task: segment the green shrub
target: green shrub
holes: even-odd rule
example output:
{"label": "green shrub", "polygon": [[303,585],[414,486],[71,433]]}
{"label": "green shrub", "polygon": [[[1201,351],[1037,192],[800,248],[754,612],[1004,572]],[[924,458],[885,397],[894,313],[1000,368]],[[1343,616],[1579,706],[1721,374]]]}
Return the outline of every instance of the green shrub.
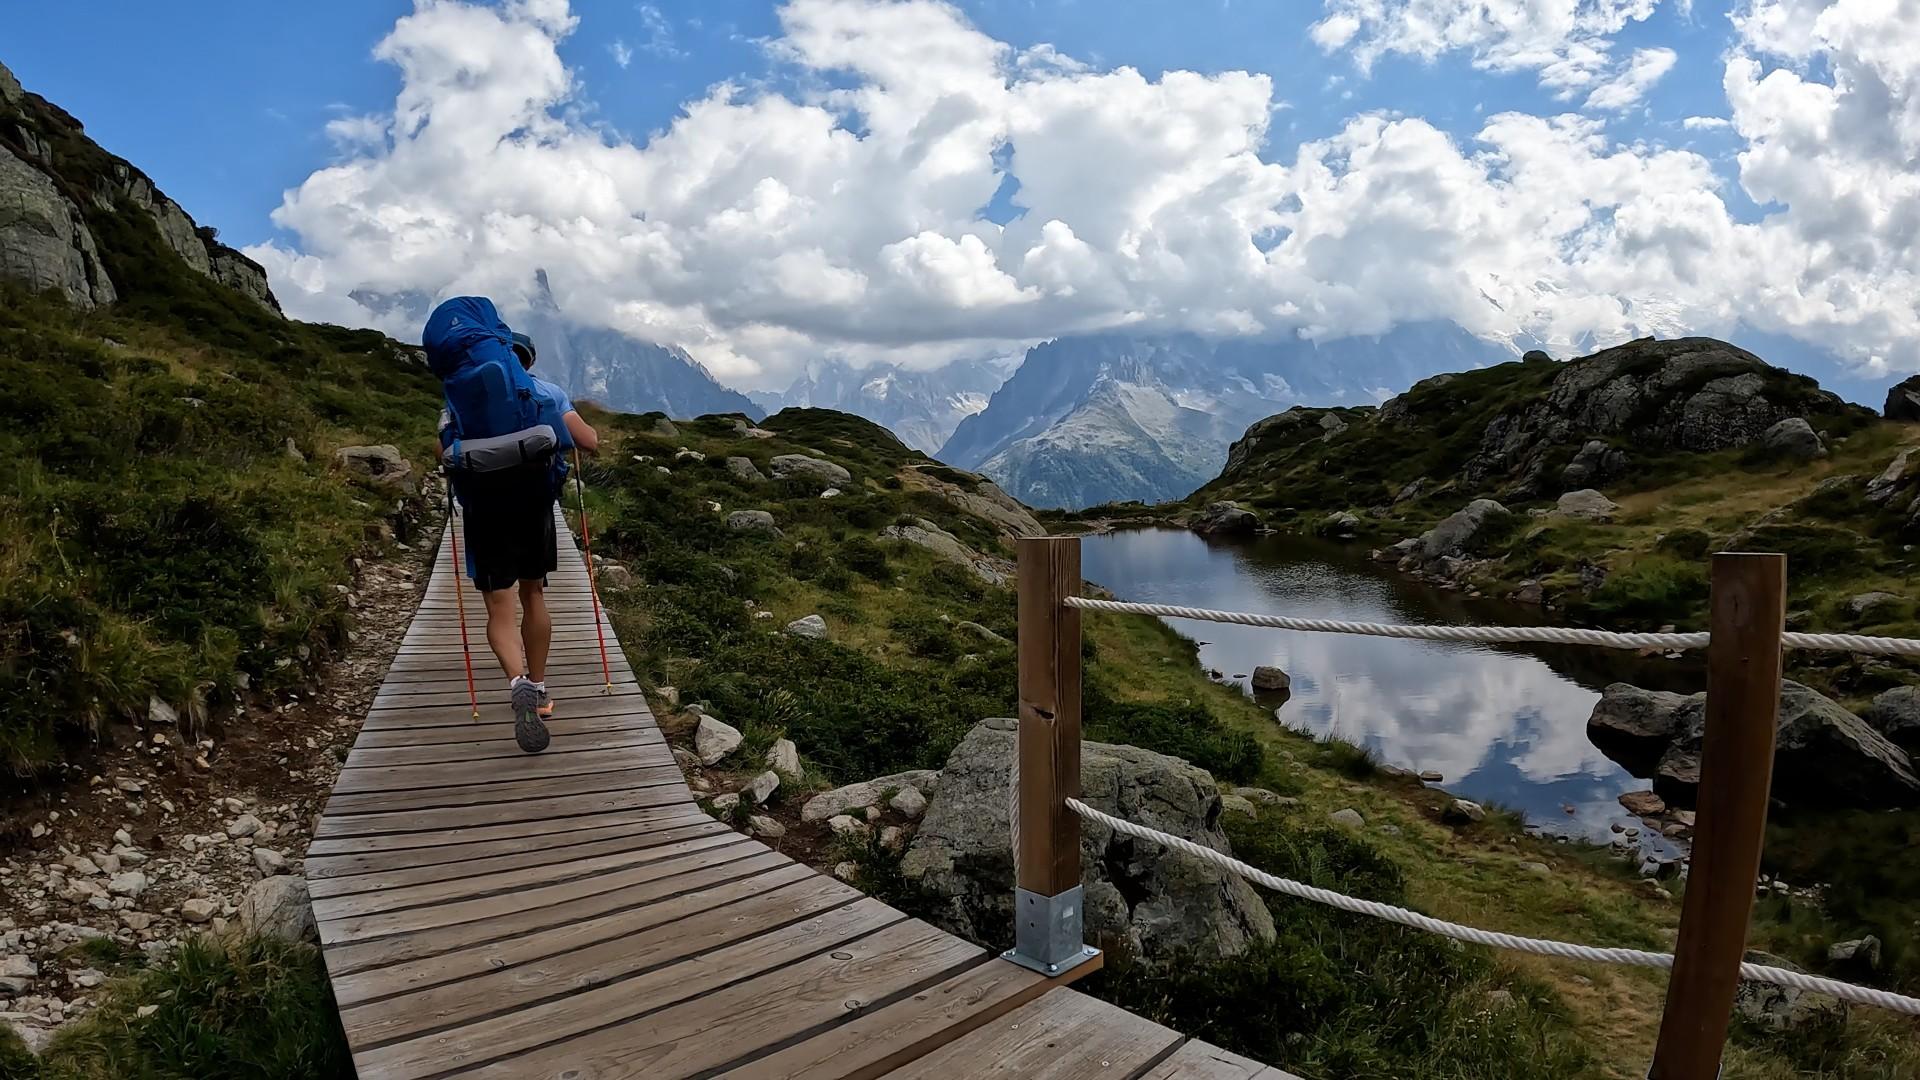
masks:
{"label": "green shrub", "polygon": [[1701,561],[1654,555],[1639,559],[1623,569],[1612,572],[1584,605],[1586,611],[1603,620],[1615,618],[1642,623],[1668,623],[1691,618],[1703,610],[1708,594],[1707,566]]}
{"label": "green shrub", "polygon": [[[256,938],[230,943],[204,937],[187,940],[169,962],[113,986],[94,1012],[60,1030],[46,1051],[40,1074],[48,1078],[83,1080],[252,1080],[263,1077],[351,1077],[352,1067],[325,970],[317,949]],[[155,1010],[142,1017],[142,1006]]]}
{"label": "green shrub", "polygon": [[1223,780],[1247,782],[1257,777],[1264,762],[1264,749],[1253,734],[1226,726],[1203,705],[1191,702],[1179,704],[1119,702],[1102,690],[1097,682],[1089,682],[1084,689],[1083,722],[1086,739],[1131,745],[1185,759]]}

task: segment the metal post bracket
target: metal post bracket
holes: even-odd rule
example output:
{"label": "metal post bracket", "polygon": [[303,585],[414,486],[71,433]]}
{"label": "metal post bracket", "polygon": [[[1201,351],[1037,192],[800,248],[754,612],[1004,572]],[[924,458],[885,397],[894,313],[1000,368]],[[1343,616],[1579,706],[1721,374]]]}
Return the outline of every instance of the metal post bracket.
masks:
{"label": "metal post bracket", "polygon": [[1004,959],[1048,976],[1058,976],[1098,957],[1101,951],[1084,943],[1082,887],[1077,885],[1062,893],[1047,897],[1022,888],[1015,889],[1015,947],[1001,954]]}

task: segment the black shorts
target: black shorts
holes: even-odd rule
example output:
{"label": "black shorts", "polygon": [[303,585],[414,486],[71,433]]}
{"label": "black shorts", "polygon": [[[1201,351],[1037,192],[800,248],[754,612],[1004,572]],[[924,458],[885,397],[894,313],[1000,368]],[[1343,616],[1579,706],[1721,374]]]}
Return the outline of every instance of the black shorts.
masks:
{"label": "black shorts", "polygon": [[511,588],[521,581],[543,581],[557,566],[557,541],[551,473],[547,463],[532,463],[505,470],[460,476],[456,489],[465,514],[464,551],[468,574],[482,593]]}

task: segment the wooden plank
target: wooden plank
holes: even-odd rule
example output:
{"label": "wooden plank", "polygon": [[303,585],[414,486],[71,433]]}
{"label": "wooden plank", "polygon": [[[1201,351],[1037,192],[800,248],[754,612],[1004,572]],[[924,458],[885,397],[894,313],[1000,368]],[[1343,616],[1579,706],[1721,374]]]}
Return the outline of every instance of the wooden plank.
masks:
{"label": "wooden plank", "polygon": [[343,770],[335,786],[342,793],[388,792],[420,790],[445,784],[449,786],[544,779],[552,785],[547,795],[558,797],[559,792],[579,793],[564,783],[571,775],[653,765],[663,765],[673,761],[666,746],[626,746],[603,749],[565,750],[511,758],[504,755],[472,761],[366,766]]}
{"label": "wooden plank", "polygon": [[[498,736],[498,730],[490,727],[482,733],[454,728],[428,728],[424,729],[392,728],[365,729],[359,734],[354,744],[354,749],[467,743],[483,733],[487,738]],[[557,707],[555,714],[544,722],[554,736],[621,730],[651,730],[640,718],[629,715],[599,716],[575,716]],[[510,735],[498,737],[510,739]]]}
{"label": "wooden plank", "polygon": [[[510,705],[503,688],[491,697],[481,696],[482,719],[476,723],[466,702],[443,706],[420,706],[370,710],[363,724],[363,729],[387,729],[433,727],[473,727],[484,723],[513,722]],[[651,719],[644,694],[592,695],[576,699],[568,705],[567,713],[571,716],[598,716],[623,715]]]}
{"label": "wooden plank", "polygon": [[[719,988],[640,1017],[618,993],[619,985],[558,1002],[557,1029],[581,1036],[547,1044],[521,1057],[498,1061],[473,1071],[475,1077],[521,1077],[571,1069],[600,1080],[621,1077],[684,1077],[698,1074],[817,1027],[853,1018],[863,1004],[906,992],[921,983],[980,961],[983,951],[912,919],[895,923],[858,940],[841,940],[800,962]],[[896,919],[899,914],[868,900],[877,918]],[[735,959],[730,975],[753,969],[748,963]],[[718,1022],[724,1022],[729,1038],[713,1038]]]}
{"label": "wooden plank", "polygon": [[724,823],[709,819],[665,829],[594,830],[589,835],[595,838],[573,843],[547,843],[535,848],[483,857],[469,856],[456,861],[399,867],[376,866],[370,861],[359,864],[359,873],[349,862],[367,857],[353,856],[309,861],[307,877],[311,897],[318,899],[362,893],[372,893],[405,886],[490,874],[500,870],[565,862],[620,851],[660,847],[696,837],[731,832]]}
{"label": "wooden plank", "polygon": [[[361,1078],[418,1074],[431,1066],[475,1076],[489,1075],[484,1066],[495,1062],[494,1074],[521,1077],[546,1074],[547,1062],[563,1062],[587,1076],[606,1077],[619,1074],[595,1068],[579,1043],[590,1041],[571,1038],[613,1026],[637,1042],[647,1044],[660,1030],[661,1011],[692,998],[697,1005],[720,988],[740,981],[746,976],[831,950],[866,954],[913,938],[899,929],[910,924],[878,901],[863,899],[810,919],[804,932],[764,935],[725,947],[692,963],[676,964],[507,1014],[355,1055]],[[539,1049],[547,1052],[500,1062],[501,1058]],[[644,1025],[621,1026],[619,1022],[646,1016]]]}
{"label": "wooden plank", "polygon": [[1786,556],[1775,554],[1717,553],[1712,558],[1707,699],[1692,859],[1663,1018],[1648,1080],[1714,1080],[1718,1073],[1744,951],[1763,845],[1778,718],[1786,592]]}
{"label": "wooden plank", "polygon": [[723,1076],[745,1080],[862,1080],[877,1077],[999,1017],[1055,987],[1056,983],[1026,968],[1006,962],[992,961],[972,967],[884,1008],[865,1011],[851,1021],[726,1071]]}
{"label": "wooden plank", "polygon": [[1178,1033],[1073,990],[1057,989],[964,1037],[886,1076],[900,1080],[952,1080],[956,1078],[1016,1077],[1025,1080],[1086,1080],[1132,1076],[1182,1040]]}
{"label": "wooden plank", "polygon": [[[410,696],[451,692],[465,695],[466,688],[463,669],[452,676],[429,680],[397,680],[390,677],[385,681],[375,699],[388,698],[403,699]],[[592,665],[570,665],[566,672],[555,671],[550,663],[545,682],[554,697],[561,697],[567,689],[597,691],[603,686],[602,672],[596,662]],[[624,682],[633,683],[631,673],[616,673]]]}
{"label": "wooden plank", "polygon": [[[327,813],[340,815],[434,809],[549,798],[554,794],[553,779],[543,778],[429,787],[411,787],[400,790],[352,793],[335,791],[327,804]],[[576,774],[566,777],[566,790],[572,794],[611,792],[647,787],[673,786],[684,790],[684,782],[678,766],[666,764]],[[680,790],[681,799],[692,799],[690,792]]]}
{"label": "wooden plank", "polygon": [[[626,906],[555,927],[357,972],[335,980],[336,1000],[344,1007],[380,1003],[364,1015],[381,1018],[409,1013],[413,1008],[392,1003],[396,997],[443,985],[461,986],[497,971],[516,971],[511,981],[538,977],[543,959],[582,950],[619,951],[649,956],[655,953],[640,946],[655,939],[641,937],[660,927],[668,940],[679,934],[686,919],[710,911],[729,911],[728,919],[745,927],[783,925],[859,899],[859,893],[796,863],[741,877],[714,880],[709,884],[642,904]],[[370,1040],[382,1042],[442,1025],[435,1024],[413,1029],[380,1029],[393,1035]]]}
{"label": "wooden plank", "polygon": [[[622,923],[630,929],[609,939],[604,926],[596,930],[603,940],[588,947],[550,947],[547,934],[501,944],[520,948],[488,949],[492,966],[469,977],[343,1009],[342,1018],[350,1037],[358,1045],[382,1045],[526,1009],[592,987],[624,980],[698,956],[704,969],[717,962],[704,954],[766,935],[780,938],[792,949],[809,949],[821,944],[800,940],[817,929],[829,913],[861,899],[823,888],[818,875],[804,875],[786,886],[730,903],[695,909],[684,903],[675,908],[681,917],[663,920],[657,908],[638,909],[601,923]],[[536,959],[514,963],[502,957],[539,950]],[[674,980],[687,979],[693,964],[673,973]],[[457,954],[470,969],[479,960],[468,954]],[[374,975],[389,976],[395,969],[383,969]]]}
{"label": "wooden plank", "polygon": [[1018,539],[1019,787],[1020,850],[1017,854],[1017,886],[1044,897],[1055,896],[1081,884],[1079,818],[1066,807],[1065,800],[1080,795],[1082,625],[1078,609],[1065,606],[1064,598],[1078,594],[1082,584],[1077,537],[1030,537]]}
{"label": "wooden plank", "polygon": [[[381,891],[315,899],[311,907],[321,923],[354,920],[434,906],[451,906],[456,902],[477,901],[514,892],[567,885],[647,867],[661,867],[665,873],[684,872],[681,860],[696,859],[699,854],[733,847],[743,840],[737,833],[726,832],[693,837],[662,846],[623,850],[570,860],[563,863],[528,866],[489,874],[400,886]],[[742,853],[721,851],[718,858],[725,860]]]}
{"label": "wooden plank", "polygon": [[655,731],[633,725],[613,730],[581,733],[553,734],[548,748],[534,756],[520,749],[510,733],[503,736],[498,729],[491,729],[483,737],[462,741],[395,747],[355,747],[344,767],[348,769],[437,764],[451,765],[498,758],[532,761],[568,753],[596,750],[656,748],[669,761],[665,740]]}
{"label": "wooden plank", "polygon": [[484,849],[502,844],[513,845],[553,840],[581,830],[597,830],[608,827],[664,827],[710,817],[691,804],[677,804],[584,815],[559,821],[515,821],[445,831],[315,840],[309,843],[307,860],[328,856],[376,856],[395,866],[468,857],[469,852],[498,853]]}
{"label": "wooden plank", "polygon": [[549,883],[537,875],[533,882],[517,879],[515,889],[441,904],[320,920],[319,932],[323,944],[349,943],[479,921],[532,906],[546,906],[618,890],[654,880],[735,861],[766,851],[762,846],[738,835],[717,837],[722,842],[667,858],[624,866],[573,879],[565,878]]}
{"label": "wooden plank", "polygon": [[1299,1080],[1288,1074],[1198,1040],[1188,1040],[1171,1056],[1144,1074],[1139,1080]]}
{"label": "wooden plank", "polygon": [[348,837],[394,834],[431,834],[437,839],[459,830],[504,823],[551,822],[569,817],[659,806],[670,806],[685,802],[675,792],[649,788],[479,806],[361,815],[324,815],[315,834],[315,841]]}

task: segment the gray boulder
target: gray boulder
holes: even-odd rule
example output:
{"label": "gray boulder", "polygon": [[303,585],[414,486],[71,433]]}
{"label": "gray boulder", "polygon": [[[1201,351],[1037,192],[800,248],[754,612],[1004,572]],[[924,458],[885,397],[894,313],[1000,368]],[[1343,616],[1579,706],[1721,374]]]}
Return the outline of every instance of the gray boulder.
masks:
{"label": "gray boulder", "polygon": [[699,717],[694,736],[695,750],[702,765],[713,766],[740,746],[744,737],[739,730],[710,715],[702,713]]}
{"label": "gray boulder", "polygon": [[759,470],[750,459],[743,456],[730,456],[725,461],[725,465],[728,472],[737,479],[750,483],[764,482],[766,478]]}
{"label": "gray boulder", "polygon": [[1899,453],[1882,472],[1867,484],[1866,497],[1869,502],[1882,503],[1891,500],[1895,493],[1912,480],[1917,470],[1914,461],[1915,450],[1910,448]]}
{"label": "gray boulder", "polygon": [[[1274,938],[1272,915],[1251,885],[1201,861],[1117,835],[1088,821],[1081,827],[1085,926],[1090,939],[1126,948],[1149,964],[1186,950],[1213,956],[1234,956],[1254,943]],[[954,932],[978,940],[1005,941],[1010,935],[1014,873],[1008,818],[1009,770],[1016,739],[1012,720],[987,720],[975,726],[949,756],[924,821],[902,862],[902,873],[935,900],[935,920]],[[1231,849],[1219,826],[1222,800],[1210,775],[1184,761],[1132,747],[1089,742],[1082,745],[1082,799],[1096,808],[1222,851]]]}
{"label": "gray boulder", "polygon": [[759,510],[743,510],[730,513],[726,519],[727,526],[730,530],[774,537],[783,535],[770,512]]}
{"label": "gray boulder", "polygon": [[1561,494],[1552,513],[1559,517],[1603,523],[1610,522],[1621,508],[1596,489],[1584,488]]}
{"label": "gray boulder", "polygon": [[1846,603],[1847,612],[1854,620],[1873,620],[1889,614],[1903,602],[1903,598],[1896,594],[1882,591],[1874,591],[1852,596]]}
{"label": "gray boulder", "polygon": [[1361,519],[1350,511],[1340,511],[1329,515],[1321,522],[1319,530],[1322,535],[1339,539],[1350,539],[1356,536],[1361,526]]}
{"label": "gray boulder", "polygon": [[317,938],[317,926],[310,902],[308,886],[304,878],[297,875],[277,875],[261,879],[248,890],[240,904],[238,914],[240,926],[244,933],[292,942],[298,942]]}
{"label": "gray boulder", "polygon": [[[1920,805],[1920,781],[1907,754],[1855,714],[1803,684],[1783,680],[1771,789],[1781,801],[1827,807],[1886,809]],[[1654,770],[1654,790],[1669,802],[1692,805],[1697,790],[1705,724],[1705,694],[1690,695],[1675,716],[1677,733]]]}
{"label": "gray boulder", "polygon": [[[1774,1031],[1792,1032],[1831,1025],[1843,1026],[1849,1011],[1845,1003],[1827,994],[1790,988],[1771,983],[1743,980],[1738,984],[1734,1004],[1734,1016]],[[1800,972],[1804,970],[1780,957],[1750,949],[1743,958],[1746,962]]]}
{"label": "gray boulder", "polygon": [[1909,422],[1920,422],[1920,375],[1913,375],[1889,389],[1883,411],[1884,417],[1889,420]]}
{"label": "gray boulder", "polygon": [[651,434],[666,438],[679,438],[680,432],[676,425],[669,419],[665,417],[660,417],[655,420],[651,426]]}
{"label": "gray boulder", "polygon": [[1225,535],[1251,533],[1258,530],[1260,522],[1256,515],[1230,502],[1217,502],[1210,505],[1192,522],[1191,527],[1194,532],[1204,535]]}
{"label": "gray boulder", "polygon": [[1491,536],[1510,522],[1513,516],[1505,506],[1491,499],[1476,499],[1429,530],[1420,538],[1420,554],[1425,561],[1434,562],[1443,558],[1471,553]]}
{"label": "gray boulder", "polygon": [[772,457],[770,464],[774,479],[803,479],[841,487],[851,484],[852,477],[849,471],[840,465],[823,459],[797,454],[788,454]]}
{"label": "gray boulder", "polygon": [[94,239],[78,207],[64,195],[47,174],[0,145],[0,276],[21,281],[32,290],[56,289],[69,303],[85,309],[114,302],[117,293],[105,270]]}
{"label": "gray boulder", "polygon": [[1882,961],[1882,944],[1878,938],[1872,935],[1867,935],[1861,938],[1833,943],[1828,950],[1828,961],[1836,965],[1871,972],[1879,969]]}
{"label": "gray boulder", "polygon": [[1290,675],[1278,666],[1260,665],[1254,668],[1251,677],[1251,686],[1256,691],[1268,692],[1290,690]]}
{"label": "gray boulder", "polygon": [[1826,456],[1827,451],[1819,436],[1804,418],[1790,417],[1776,422],[1763,433],[1761,440],[1762,450],[1769,455],[1790,460],[1805,462]]}
{"label": "gray boulder", "polygon": [[1862,714],[1862,718],[1889,741],[1909,754],[1910,758],[1920,754],[1920,687],[1904,686],[1887,690],[1875,697],[1870,705]]}
{"label": "gray boulder", "polygon": [[811,614],[791,621],[786,625],[785,632],[795,636],[819,639],[823,639],[827,636],[828,628],[823,618],[817,614]]}
{"label": "gray boulder", "polygon": [[1664,753],[1681,731],[1684,723],[1683,712],[1694,699],[1677,693],[1645,690],[1625,683],[1614,683],[1605,687],[1588,720],[1587,735],[1593,745],[1636,776],[1650,775]]}

